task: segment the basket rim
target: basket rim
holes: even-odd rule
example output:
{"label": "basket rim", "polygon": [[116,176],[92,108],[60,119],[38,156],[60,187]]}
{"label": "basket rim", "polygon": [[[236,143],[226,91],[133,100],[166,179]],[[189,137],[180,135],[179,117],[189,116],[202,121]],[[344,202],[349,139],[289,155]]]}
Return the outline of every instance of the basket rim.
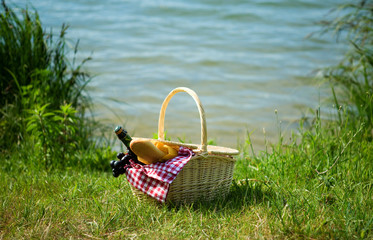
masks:
{"label": "basket rim", "polygon": [[[201,153],[205,152],[201,149],[201,145],[199,144],[188,143],[184,143],[173,141],[164,140],[147,138],[139,137],[132,137],[132,139],[139,139],[157,141],[167,144],[181,146],[190,148],[195,153]],[[236,149],[226,147],[211,145],[207,145],[207,153],[213,155],[238,155],[239,151]]]}

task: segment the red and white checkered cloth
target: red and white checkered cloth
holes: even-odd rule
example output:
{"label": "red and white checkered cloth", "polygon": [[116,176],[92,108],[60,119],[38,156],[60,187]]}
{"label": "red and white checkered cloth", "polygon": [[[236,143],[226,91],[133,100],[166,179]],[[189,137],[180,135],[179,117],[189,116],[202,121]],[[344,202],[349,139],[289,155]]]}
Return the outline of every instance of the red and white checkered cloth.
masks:
{"label": "red and white checkered cloth", "polygon": [[131,168],[128,168],[126,172],[127,180],[136,188],[142,191],[152,197],[163,203],[166,199],[169,188],[169,186],[176,177],[177,175],[191,158],[193,155],[193,151],[185,147],[180,147],[179,149],[178,156],[167,161],[163,163],[160,162],[148,165],[142,165],[131,162]]}

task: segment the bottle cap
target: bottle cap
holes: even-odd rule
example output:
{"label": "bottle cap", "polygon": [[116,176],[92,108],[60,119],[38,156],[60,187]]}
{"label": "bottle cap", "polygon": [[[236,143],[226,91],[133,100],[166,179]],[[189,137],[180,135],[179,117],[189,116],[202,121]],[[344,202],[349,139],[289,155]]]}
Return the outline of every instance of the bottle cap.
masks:
{"label": "bottle cap", "polygon": [[116,126],[115,130],[114,130],[117,135],[119,135],[123,130],[124,129],[120,126]]}

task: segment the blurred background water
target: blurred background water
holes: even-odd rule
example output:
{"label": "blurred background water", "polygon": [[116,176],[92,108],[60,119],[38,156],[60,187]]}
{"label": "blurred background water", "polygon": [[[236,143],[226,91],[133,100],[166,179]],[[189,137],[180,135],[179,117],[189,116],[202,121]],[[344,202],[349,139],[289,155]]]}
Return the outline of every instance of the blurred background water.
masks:
{"label": "blurred background water", "polygon": [[[39,13],[43,26],[57,34],[63,22],[70,25],[67,36],[72,49],[76,40],[80,40],[78,58],[93,57],[85,66],[94,77],[88,88],[95,105],[93,113],[97,119],[114,127],[121,123],[133,136],[152,137],[157,131],[159,110],[164,99],[173,88],[183,86],[191,88],[198,93],[206,112],[208,136],[222,146],[237,147],[237,143],[244,141],[248,130],[253,133],[251,137],[256,147],[262,149],[265,138],[275,141],[279,126],[289,131],[297,126],[296,121],[308,114],[308,109],[316,109],[326,97],[327,93],[315,78],[317,69],[336,64],[342,58],[343,46],[337,43],[329,36],[314,35],[306,39],[307,34],[320,30],[316,22],[322,20],[330,10],[342,2],[337,0],[224,0],[149,0],[145,1],[131,0],[15,0],[6,2],[22,7],[27,6],[35,8]],[[200,128],[198,112],[193,100],[184,93],[179,93],[172,99],[167,110],[165,127],[168,136],[174,140],[178,137],[196,143],[200,141]],[[274,111],[278,111],[279,125]]]}

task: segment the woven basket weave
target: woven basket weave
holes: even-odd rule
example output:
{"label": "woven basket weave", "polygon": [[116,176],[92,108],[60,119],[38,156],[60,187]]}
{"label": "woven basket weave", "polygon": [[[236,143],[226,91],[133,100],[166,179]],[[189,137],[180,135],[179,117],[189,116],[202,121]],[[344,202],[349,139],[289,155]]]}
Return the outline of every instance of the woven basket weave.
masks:
{"label": "woven basket weave", "polygon": [[[167,197],[166,202],[171,202],[175,204],[186,203],[191,203],[200,200],[209,201],[218,197],[223,198],[228,194],[232,180],[235,160],[232,156],[239,154],[238,150],[223,147],[207,145],[207,132],[205,114],[203,107],[197,95],[192,89],[181,87],[171,91],[165,99],[161,108],[158,125],[158,140],[171,145],[185,146],[191,148],[195,154],[188,162],[170,185],[169,191]],[[197,105],[199,112],[201,124],[201,144],[187,144],[178,142],[164,141],[164,122],[166,109],[170,100],[175,94],[180,92],[186,92],[192,97]],[[132,192],[141,200],[150,199],[150,197],[136,188],[132,187]]]}

